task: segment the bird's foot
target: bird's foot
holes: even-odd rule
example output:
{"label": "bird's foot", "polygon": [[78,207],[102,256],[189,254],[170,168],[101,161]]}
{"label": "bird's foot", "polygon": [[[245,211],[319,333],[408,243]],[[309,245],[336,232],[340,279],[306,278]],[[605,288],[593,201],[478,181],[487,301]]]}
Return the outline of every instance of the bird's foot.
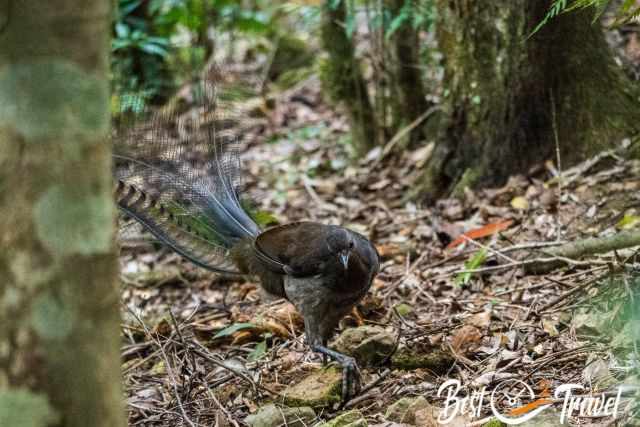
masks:
{"label": "bird's foot", "polygon": [[344,404],[351,398],[358,394],[361,388],[361,377],[359,369],[354,358],[330,349],[321,345],[313,345],[313,350],[323,355],[323,359],[327,357],[331,358],[341,365],[342,369],[342,404]]}

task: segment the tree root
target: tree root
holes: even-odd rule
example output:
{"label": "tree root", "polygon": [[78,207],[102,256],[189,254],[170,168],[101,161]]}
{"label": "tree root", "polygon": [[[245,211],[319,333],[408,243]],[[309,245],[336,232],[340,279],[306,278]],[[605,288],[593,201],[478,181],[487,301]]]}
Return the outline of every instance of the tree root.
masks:
{"label": "tree root", "polygon": [[544,253],[554,258],[536,263],[528,264],[524,266],[525,273],[530,274],[544,274],[562,266],[569,264],[569,260],[575,260],[581,257],[623,249],[635,246],[640,246],[640,230],[635,230],[631,231],[623,231],[611,236],[596,238],[590,238],[566,244],[545,250]]}

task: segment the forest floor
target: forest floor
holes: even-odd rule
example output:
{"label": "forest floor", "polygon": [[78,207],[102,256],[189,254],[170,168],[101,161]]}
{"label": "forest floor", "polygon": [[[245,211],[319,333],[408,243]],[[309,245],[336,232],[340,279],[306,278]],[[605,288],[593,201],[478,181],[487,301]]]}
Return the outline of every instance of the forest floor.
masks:
{"label": "forest floor", "polygon": [[[356,312],[342,321],[337,346],[358,358],[364,390],[342,408],[336,400],[339,377],[304,346],[302,318],[289,303],[268,298],[254,279],[228,279],[190,265],[174,254],[148,244],[127,246],[122,250],[122,356],[129,424],[149,426],[239,426],[253,413],[252,425],[264,427],[283,425],[305,426],[326,422],[347,411],[359,411],[333,425],[400,425],[437,426],[438,410],[446,404],[446,394],[437,390],[448,379],[460,380],[459,397],[488,392],[476,412],[459,413],[448,425],[497,425],[489,396],[494,389],[497,412],[513,418],[546,408],[526,425],[559,426],[564,400],[552,395],[562,384],[579,384],[585,388],[573,394],[614,397],[622,390],[616,417],[580,415],[577,410],[569,417],[570,424],[590,426],[639,425],[634,397],[639,357],[633,337],[639,334],[636,298],[640,298],[637,251],[628,249],[570,260],[542,275],[529,272],[540,259],[548,259],[545,249],[593,236],[608,236],[640,226],[640,161],[630,159],[631,141],[622,141],[615,148],[573,167],[559,171],[556,158],[510,179],[505,187],[465,192],[461,199],[444,199],[429,207],[408,200],[433,145],[384,155],[382,147],[359,158],[350,152],[346,120],[322,102],[318,81],[313,77],[271,98],[269,106],[250,107],[254,120],[241,131],[249,135],[242,151],[245,187],[259,208],[269,212],[281,223],[305,219],[344,225],[371,237],[381,256],[381,272]],[[278,405],[275,418],[260,410],[270,402]],[[287,407],[314,406],[305,412],[290,412]],[[529,386],[533,396],[521,395],[523,385]]]}
{"label": "forest floor", "polygon": [[[340,331],[360,331],[350,344],[351,332],[339,339],[359,359],[365,390],[346,405],[374,425],[396,423],[434,425],[436,414],[412,413],[391,405],[402,398],[424,397],[403,403],[441,407],[446,399],[437,390],[446,379],[458,379],[463,387],[459,398],[485,388],[490,392],[517,378],[530,386],[536,397],[551,398],[548,393],[563,384],[576,383],[595,394],[637,381],[632,375],[639,359],[632,340],[633,299],[640,283],[629,267],[637,254],[628,250],[572,261],[545,274],[527,274],[528,264],[546,257],[544,250],[559,243],[612,234],[640,224],[640,163],[626,155],[630,141],[572,168],[558,171],[552,161],[510,179],[505,187],[465,193],[463,199],[444,199],[429,208],[406,199],[431,151],[430,145],[382,158],[379,149],[356,161],[348,151],[348,144],[326,142],[346,137],[346,122],[321,102],[317,82],[313,79],[280,96],[266,119],[255,126],[268,143],[249,142],[242,153],[246,189],[261,209],[271,212],[280,223],[304,219],[340,224],[370,236],[382,257],[381,271],[357,313],[344,319]],[[197,268],[166,251],[159,251],[147,245],[122,251],[123,367],[130,425],[239,425],[269,402],[292,407],[292,395],[297,393],[298,404],[316,405],[311,419],[303,417],[306,425],[328,420],[345,411],[335,401],[335,392],[311,403],[303,400],[314,393],[313,374],[329,375],[319,382],[339,382],[304,345],[302,320],[290,304],[269,299],[252,278],[230,280]],[[462,415],[449,425],[484,425],[493,415],[487,398],[478,413]],[[505,391],[495,402],[502,412],[529,403],[535,399],[507,400],[514,396]],[[618,411],[619,425],[625,425],[637,410],[624,395]],[[610,417],[571,417],[571,423],[595,426],[614,425]],[[530,425],[543,425],[544,412]],[[562,409],[563,399],[554,399],[556,410]]]}

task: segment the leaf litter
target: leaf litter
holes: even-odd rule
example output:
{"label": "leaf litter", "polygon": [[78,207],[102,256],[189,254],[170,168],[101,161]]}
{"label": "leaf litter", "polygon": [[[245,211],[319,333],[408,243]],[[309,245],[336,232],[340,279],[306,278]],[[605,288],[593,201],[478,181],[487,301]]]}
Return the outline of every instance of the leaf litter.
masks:
{"label": "leaf litter", "polygon": [[[636,248],[574,260],[544,275],[525,274],[523,266],[545,256],[545,249],[590,236],[603,236],[640,226],[640,161],[630,159],[629,150],[638,150],[638,142],[629,141],[560,173],[551,162],[512,178],[502,187],[476,191],[466,189],[463,199],[441,199],[432,207],[408,200],[407,195],[420,183],[421,169],[432,149],[396,152],[375,163],[383,151],[375,150],[358,162],[346,145],[325,142],[346,137],[345,120],[323,104],[317,81],[311,80],[275,97],[274,117],[258,120],[245,132],[255,132],[255,139],[274,143],[252,143],[243,150],[246,187],[261,208],[281,223],[305,219],[345,225],[370,236],[379,249],[383,264],[370,292],[354,312],[343,320],[341,330],[364,324],[384,329],[392,339],[393,352],[376,366],[361,367],[365,391],[346,405],[357,410],[372,424],[384,424],[386,409],[401,398],[424,397],[435,409],[444,403],[437,395],[438,386],[451,377],[460,380],[466,393],[514,378],[528,382],[537,394],[565,383],[579,383],[595,394],[619,384],[637,384],[637,319],[633,302],[640,294]],[[238,425],[268,402],[281,402],[286,389],[319,369],[321,360],[304,347],[302,318],[289,303],[271,299],[252,278],[225,278],[196,268],[171,253],[144,242],[122,248],[122,362],[130,425]],[[333,402],[318,411],[317,423],[342,413]],[[638,410],[626,396],[620,417],[629,420]],[[596,419],[572,417],[572,424],[608,425]],[[445,354],[444,367],[422,356]],[[481,416],[492,416],[487,401]]]}

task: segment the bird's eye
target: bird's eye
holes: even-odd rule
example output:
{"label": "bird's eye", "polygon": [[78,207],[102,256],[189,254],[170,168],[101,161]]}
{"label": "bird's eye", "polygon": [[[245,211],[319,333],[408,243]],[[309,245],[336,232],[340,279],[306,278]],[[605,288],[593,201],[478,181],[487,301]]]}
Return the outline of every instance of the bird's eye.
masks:
{"label": "bird's eye", "polygon": [[354,247],[354,243],[352,240],[349,244],[349,249],[353,249]]}

